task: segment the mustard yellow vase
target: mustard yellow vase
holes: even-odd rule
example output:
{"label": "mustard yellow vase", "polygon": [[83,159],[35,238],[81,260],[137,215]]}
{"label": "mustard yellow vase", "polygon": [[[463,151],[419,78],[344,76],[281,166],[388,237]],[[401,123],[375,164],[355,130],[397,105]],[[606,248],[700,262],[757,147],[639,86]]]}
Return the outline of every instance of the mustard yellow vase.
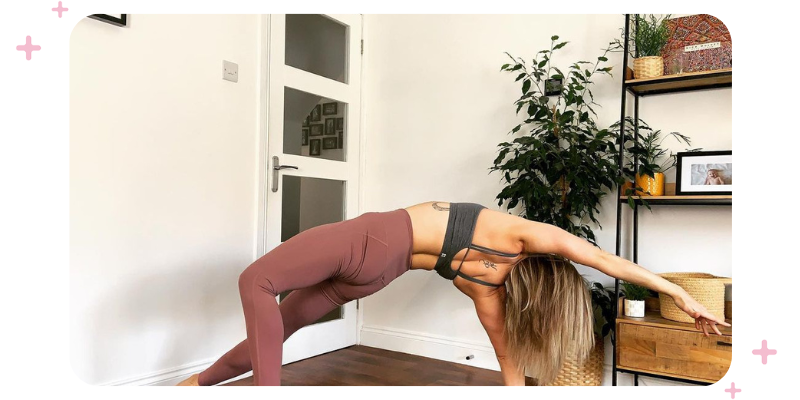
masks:
{"label": "mustard yellow vase", "polygon": [[664,196],[665,178],[664,173],[654,173],[655,177],[652,177],[646,174],[638,174],[636,177],[636,186],[642,188],[643,191],[636,193],[640,195],[648,195],[657,196]]}

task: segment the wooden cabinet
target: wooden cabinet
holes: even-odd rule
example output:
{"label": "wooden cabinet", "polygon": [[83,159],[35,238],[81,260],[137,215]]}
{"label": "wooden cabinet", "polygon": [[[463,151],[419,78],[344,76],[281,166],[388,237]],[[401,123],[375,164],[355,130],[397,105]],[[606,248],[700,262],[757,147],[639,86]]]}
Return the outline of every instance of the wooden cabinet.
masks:
{"label": "wooden cabinet", "polygon": [[722,336],[714,334],[707,337],[691,324],[676,322],[662,318],[657,308],[647,310],[645,317],[637,318],[617,316],[617,344],[616,349],[617,371],[650,374],[698,382],[713,383],[719,381],[726,373],[730,366],[732,355],[732,328],[720,329]]}

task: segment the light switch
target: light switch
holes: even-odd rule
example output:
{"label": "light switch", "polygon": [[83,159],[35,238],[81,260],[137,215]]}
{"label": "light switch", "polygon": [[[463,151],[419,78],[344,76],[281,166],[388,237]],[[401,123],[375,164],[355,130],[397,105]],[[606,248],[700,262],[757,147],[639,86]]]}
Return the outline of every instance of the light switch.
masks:
{"label": "light switch", "polygon": [[223,60],[223,79],[229,81],[234,82],[238,82],[238,64],[229,61]]}

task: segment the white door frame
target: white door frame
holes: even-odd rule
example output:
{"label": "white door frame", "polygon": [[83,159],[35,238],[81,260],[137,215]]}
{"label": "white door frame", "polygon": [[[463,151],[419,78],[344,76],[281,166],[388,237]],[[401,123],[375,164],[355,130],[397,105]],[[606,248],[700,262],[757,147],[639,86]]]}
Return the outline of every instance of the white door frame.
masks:
{"label": "white door frame", "polygon": [[[266,15],[261,17],[260,25],[259,50],[261,54],[259,60],[258,134],[259,138],[258,153],[259,167],[258,210],[256,259],[280,244],[281,192],[273,193],[270,188],[272,184],[272,156],[279,155],[281,165],[299,165],[299,170],[281,170],[280,175],[306,176],[345,181],[345,219],[353,218],[361,214],[361,200],[360,179],[363,174],[362,167],[364,141],[361,132],[362,114],[361,91],[361,53],[362,15],[325,15],[330,18],[348,26],[347,84],[323,77],[285,65],[285,15]],[[345,153],[346,162],[334,161],[282,153],[283,128],[284,86],[347,103]],[[299,330],[284,345],[283,364],[355,344],[358,336],[358,314],[356,301],[343,305],[343,318],[314,325]]]}

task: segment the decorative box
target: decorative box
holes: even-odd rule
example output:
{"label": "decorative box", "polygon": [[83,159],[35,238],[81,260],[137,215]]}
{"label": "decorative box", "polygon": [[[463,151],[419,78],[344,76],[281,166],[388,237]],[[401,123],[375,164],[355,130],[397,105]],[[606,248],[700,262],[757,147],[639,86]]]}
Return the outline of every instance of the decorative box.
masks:
{"label": "decorative box", "polygon": [[667,21],[670,31],[670,39],[661,54],[664,58],[665,74],[693,72],[732,68],[732,56],[731,35],[722,21],[710,15],[703,14],[689,16],[671,19]]}

